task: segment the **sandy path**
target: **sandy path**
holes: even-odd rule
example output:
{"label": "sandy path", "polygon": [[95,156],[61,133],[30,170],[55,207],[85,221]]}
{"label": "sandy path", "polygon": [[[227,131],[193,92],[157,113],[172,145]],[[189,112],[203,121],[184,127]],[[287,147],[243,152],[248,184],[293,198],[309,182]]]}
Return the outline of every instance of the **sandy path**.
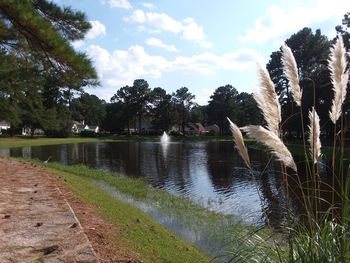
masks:
{"label": "sandy path", "polygon": [[74,214],[56,183],[54,178],[48,176],[46,171],[17,160],[6,158],[0,158],[0,262],[98,262],[96,255],[86,235],[82,229]]}

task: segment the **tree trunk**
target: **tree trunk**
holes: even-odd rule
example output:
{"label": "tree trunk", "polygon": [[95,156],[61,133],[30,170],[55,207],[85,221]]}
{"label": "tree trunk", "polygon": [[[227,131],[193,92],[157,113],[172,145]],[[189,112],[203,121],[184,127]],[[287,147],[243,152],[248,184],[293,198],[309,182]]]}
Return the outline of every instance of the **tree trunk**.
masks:
{"label": "tree trunk", "polygon": [[182,121],[181,126],[182,124],[182,131],[184,137],[185,135],[185,109],[183,105],[182,114]]}
{"label": "tree trunk", "polygon": [[35,130],[32,126],[30,129],[30,137],[33,138],[34,136],[34,130]]}
{"label": "tree trunk", "polygon": [[130,119],[128,105],[127,106],[127,127],[128,135],[130,135]]}
{"label": "tree trunk", "polygon": [[142,114],[139,114],[139,120],[138,118],[139,124],[138,122],[139,126],[139,135],[141,135],[141,124]]}

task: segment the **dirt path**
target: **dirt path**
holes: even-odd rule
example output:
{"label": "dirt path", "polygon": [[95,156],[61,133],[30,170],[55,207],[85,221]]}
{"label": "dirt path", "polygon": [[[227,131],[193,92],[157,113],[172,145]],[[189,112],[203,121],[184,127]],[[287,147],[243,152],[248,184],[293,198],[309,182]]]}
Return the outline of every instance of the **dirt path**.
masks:
{"label": "dirt path", "polygon": [[[72,196],[68,190],[59,183],[57,177],[39,167],[18,160],[7,158],[0,158],[0,262],[124,262],[135,262],[123,248],[116,252],[112,234],[117,232],[110,223],[106,222],[95,213],[93,208],[88,206]],[[83,228],[79,221],[82,221]]]}

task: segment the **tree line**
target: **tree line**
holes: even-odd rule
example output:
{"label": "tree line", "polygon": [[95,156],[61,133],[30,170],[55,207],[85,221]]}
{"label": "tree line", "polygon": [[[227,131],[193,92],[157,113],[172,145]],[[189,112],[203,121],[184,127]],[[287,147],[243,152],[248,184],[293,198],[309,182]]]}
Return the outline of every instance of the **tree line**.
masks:
{"label": "tree line", "polygon": [[150,120],[156,134],[164,131],[175,130],[185,135],[185,128],[188,122],[206,125],[217,124],[223,133],[229,133],[229,129],[225,119],[226,116],[236,119],[242,125],[247,124],[250,122],[256,123],[259,118],[258,110],[252,95],[244,92],[240,93],[231,85],[222,86],[216,89],[207,106],[201,106],[194,102],[195,96],[191,93],[187,87],[181,87],[170,95],[163,88],[159,87],[151,89],[145,79],[138,79],[134,81],[132,86],[125,86],[119,89],[113,96],[110,103],[105,103],[106,111],[106,116],[101,122],[103,130],[118,133],[126,130],[129,134],[132,127],[140,133],[142,129],[141,124],[143,120]]}
{"label": "tree line", "polygon": [[[229,133],[226,116],[241,126],[248,124],[262,124],[262,118],[251,94],[244,92],[240,93],[230,84],[216,88],[207,105],[199,105],[194,102],[195,97],[187,87],[182,87],[170,94],[160,87],[150,88],[146,80],[142,79],[135,80],[132,85],[119,88],[108,103],[95,96],[84,92],[86,86],[99,86],[96,72],[86,54],[74,50],[70,42],[83,39],[91,26],[82,12],[73,10],[69,7],[61,7],[47,0],[14,1],[2,0],[0,6],[0,120],[10,121],[12,134],[24,126],[34,129],[41,128],[49,136],[69,136],[72,120],[82,120],[91,125],[100,125],[103,130],[113,133],[128,132],[135,129],[140,133],[143,120],[150,120],[156,132],[168,131],[174,127],[183,133],[188,122],[206,125],[217,124],[223,134]],[[330,40],[318,30],[314,32],[309,28],[303,28],[285,41],[292,50],[297,62],[303,96],[303,111],[307,111],[314,104],[320,116],[323,136],[328,137],[332,132],[332,126],[329,121],[328,114],[333,97],[327,64],[329,49],[335,39]],[[267,67],[273,81],[282,106],[282,121],[286,135],[295,138],[301,138],[301,124],[288,85],[288,81],[283,75],[280,49],[271,54]],[[347,51],[350,49],[350,13],[346,13],[340,25],[336,27],[337,34],[343,36]],[[347,128],[350,107],[349,93],[344,108],[346,119],[344,124]],[[307,125],[306,115],[303,124]]]}

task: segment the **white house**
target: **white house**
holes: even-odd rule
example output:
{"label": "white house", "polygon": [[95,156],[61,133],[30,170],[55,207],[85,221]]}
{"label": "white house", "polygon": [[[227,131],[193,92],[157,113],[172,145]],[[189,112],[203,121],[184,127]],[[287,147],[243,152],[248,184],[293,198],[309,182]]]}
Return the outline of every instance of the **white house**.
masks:
{"label": "white house", "polygon": [[[31,135],[31,128],[30,128],[26,126],[22,128],[22,135],[27,136]],[[37,135],[44,135],[45,133],[43,129],[37,128],[35,130],[34,128],[34,133],[32,134]]]}
{"label": "white house", "polygon": [[6,130],[10,128],[10,123],[7,122],[3,120],[1,121],[0,122],[0,133],[1,131],[2,130]]}
{"label": "white house", "polygon": [[85,128],[88,126],[84,124],[84,120],[83,122],[73,121],[72,127],[71,129],[74,134],[78,134],[82,131],[86,129]]}
{"label": "white house", "polygon": [[71,129],[74,134],[78,134],[82,131],[91,131],[97,133],[99,132],[99,126],[90,125],[84,124],[84,121],[80,122],[76,121],[73,121],[72,127]]}

